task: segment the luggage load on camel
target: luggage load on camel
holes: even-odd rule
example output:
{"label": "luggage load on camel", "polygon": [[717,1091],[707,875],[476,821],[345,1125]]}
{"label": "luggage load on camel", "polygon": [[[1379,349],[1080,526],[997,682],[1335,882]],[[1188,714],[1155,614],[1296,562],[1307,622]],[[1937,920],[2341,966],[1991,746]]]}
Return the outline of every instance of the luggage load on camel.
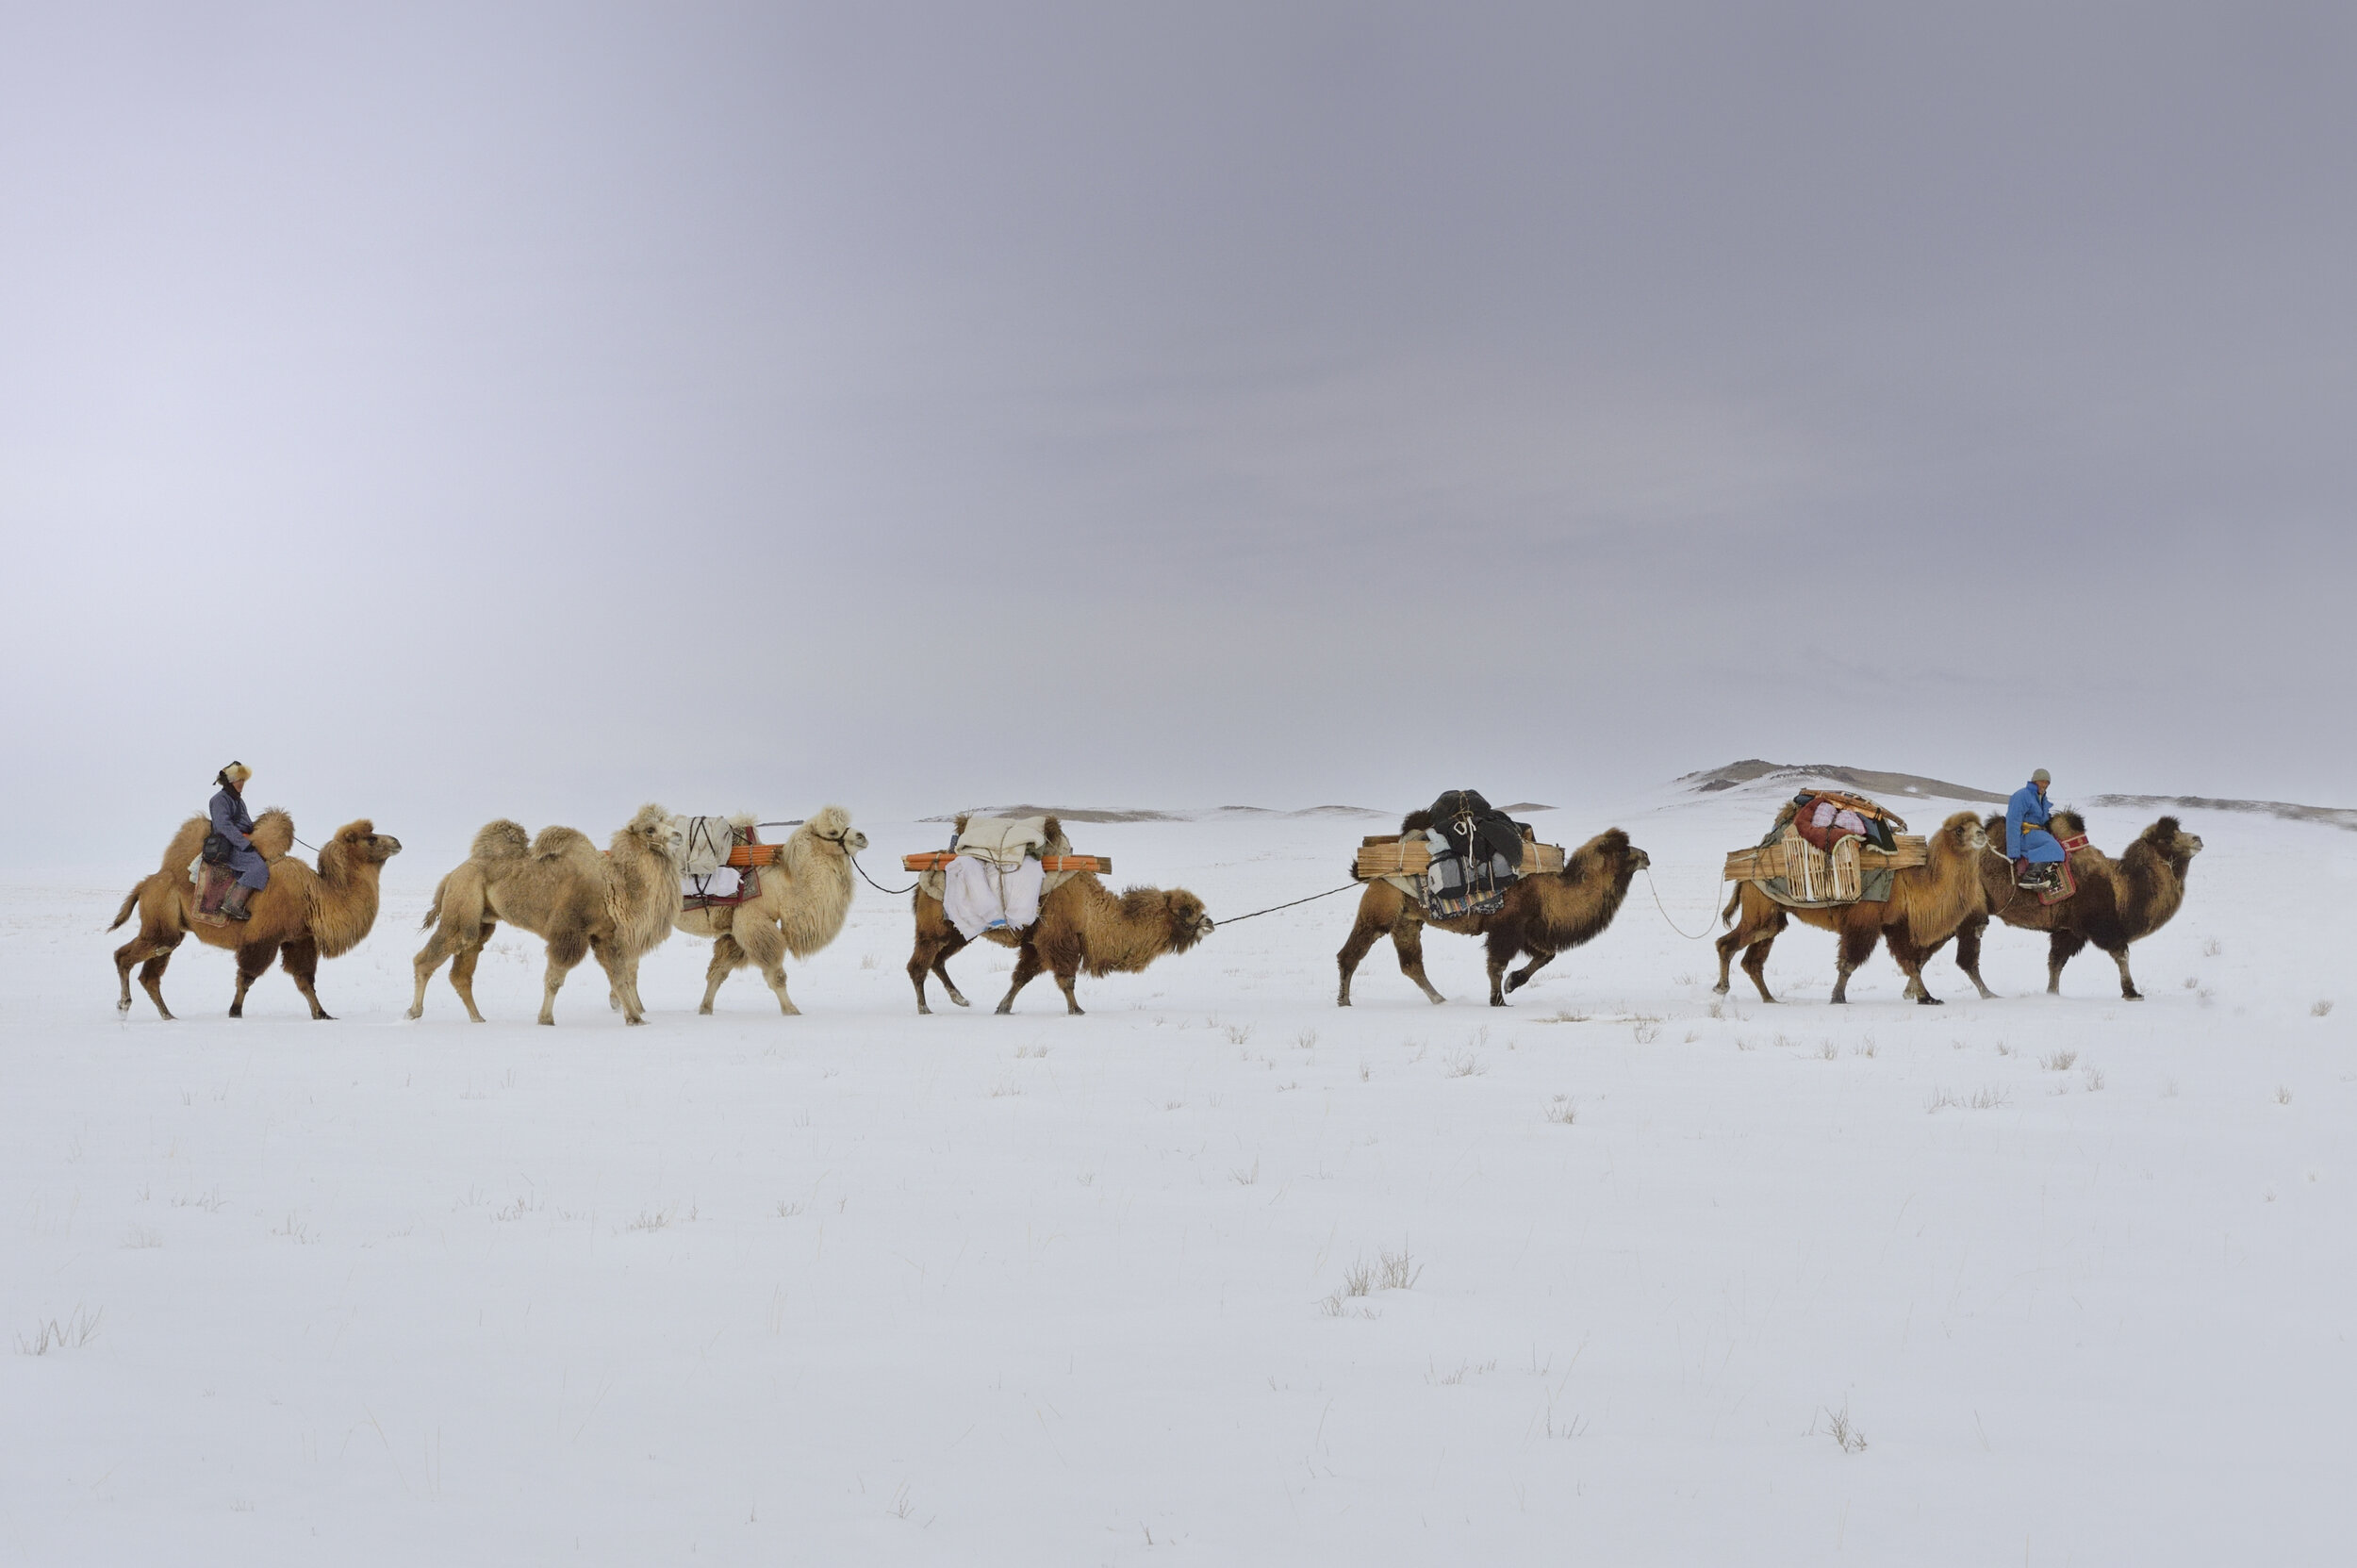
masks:
{"label": "luggage load on camel", "polygon": [[919,890],[939,900],[959,934],[968,942],[989,932],[1021,932],[1036,922],[1042,898],[1082,871],[1110,873],[1112,862],[1106,857],[1075,855],[1059,824],[1051,833],[1047,817],[964,817],[948,850],[904,856],[903,868],[920,874]]}
{"label": "luggage load on camel", "polygon": [[1927,841],[1905,834],[1906,822],[1867,797],[1830,790],[1804,790],[1784,805],[1757,847],[1729,853],[1722,875],[1724,880],[1757,883],[1775,901],[1795,908],[1817,908],[1858,902],[1887,902],[1895,870],[1928,865]]}
{"label": "luggage load on camel", "polygon": [[760,867],[774,864],[779,847],[760,842],[753,814],[742,813],[730,816],[681,816],[671,818],[671,825],[681,832],[685,848],[681,865],[683,908],[691,910],[741,904],[759,898]]}
{"label": "luggage load on camel", "polygon": [[1563,870],[1563,848],[1537,843],[1530,824],[1515,822],[1475,790],[1445,791],[1428,811],[1409,814],[1401,834],[1364,838],[1353,868],[1360,881],[1383,878],[1413,897],[1430,919],[1487,916],[1503,906],[1507,889],[1523,875]]}

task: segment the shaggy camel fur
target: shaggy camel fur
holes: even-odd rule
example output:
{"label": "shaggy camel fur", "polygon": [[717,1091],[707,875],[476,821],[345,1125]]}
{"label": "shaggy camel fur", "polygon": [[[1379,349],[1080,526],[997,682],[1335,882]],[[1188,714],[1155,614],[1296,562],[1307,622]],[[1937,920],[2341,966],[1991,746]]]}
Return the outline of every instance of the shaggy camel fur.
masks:
{"label": "shaggy camel fur", "polygon": [[1737,949],[1744,949],[1742,965],[1765,1001],[1774,1001],[1764,982],[1764,967],[1774,940],[1791,918],[1838,933],[1840,939],[1832,1002],[1844,1003],[1848,978],[1871,957],[1878,939],[1885,941],[1908,982],[1904,994],[1924,1005],[1938,1004],[1922,982],[1921,965],[1963,922],[1981,911],[1978,862],[1988,842],[1985,828],[1970,811],[1953,813],[1928,842],[1929,865],[1896,871],[1890,899],[1819,909],[1790,909],[1774,901],[1756,883],[1740,882],[1722,915],[1722,922],[1741,910],[1741,920],[1716,943],[1722,967],[1716,992],[1728,993],[1730,962]]}
{"label": "shaggy camel fur", "polygon": [[614,835],[602,856],[585,834],[570,828],[552,825],[528,844],[524,828],[504,818],[489,823],[477,834],[469,859],[440,881],[422,926],[435,933],[414,960],[415,995],[408,1017],[421,1018],[428,981],[445,959],[452,959],[451,982],[473,1021],[482,1022],[470,985],[482,949],[502,919],[545,938],[548,957],[539,1023],[553,1024],[553,1001],[568,974],[589,953],[597,957],[630,1025],[646,1021],[635,977],[640,957],[667,938],[680,908],[684,836],[662,807],[649,804]]}
{"label": "shaggy camel fur", "polygon": [[829,804],[788,836],[777,860],[760,870],[757,898],[744,903],[682,911],[673,918],[676,929],[686,934],[716,939],[700,1014],[710,1015],[722,983],[735,968],[757,966],[787,1016],[800,1014],[789,996],[783,961],[787,952],[800,960],[825,948],[839,934],[856,888],[851,856],[868,847],[865,835],[853,829],[845,808]]}
{"label": "shaggy camel fur", "polygon": [[329,1019],[314,990],[317,963],[348,952],[370,933],[378,910],[381,865],[403,849],[396,837],[376,834],[370,819],[358,819],[340,829],[320,851],[317,870],[289,856],[294,826],[285,811],[272,807],[258,817],[252,839],[272,868],[269,885],[252,897],[248,921],[220,926],[191,921],[188,865],[198,856],[211,823],[203,817],[184,821],[164,853],[162,867],[132,889],[108,930],[122,926],[137,906],[140,916],[140,934],[114,953],[120,982],[119,1011],[130,1010],[130,968],[141,964],[140,981],[164,1019],[173,1017],[161,996],[161,981],[175,948],[191,931],[204,944],[236,950],[238,982],[229,1015],[239,1018],[249,987],[279,955],[316,1019]]}
{"label": "shaggy camel fur", "polygon": [[[1651,864],[1645,851],[1631,845],[1625,833],[1616,827],[1595,836],[1568,858],[1563,871],[1521,877],[1508,887],[1502,908],[1490,915],[1432,920],[1417,903],[1387,880],[1367,882],[1350,935],[1337,955],[1340,977],[1338,1006],[1351,1006],[1350,987],[1356,967],[1381,934],[1390,932],[1402,971],[1436,1005],[1445,999],[1428,981],[1422,957],[1422,931],[1427,925],[1453,933],[1486,937],[1491,1006],[1506,1006],[1505,995],[1521,987],[1556,956],[1591,940],[1610,924],[1636,873]],[[1403,820],[1402,834],[1418,832],[1430,825],[1429,812],[1415,812]],[[1531,962],[1509,976],[1507,967],[1525,951]]]}
{"label": "shaggy camel fur", "polygon": [[[2069,854],[2069,866],[2078,889],[2066,900],[2048,906],[2015,886],[2011,866],[1993,846],[2002,842],[2003,817],[1991,817],[1987,828],[1993,849],[1981,859],[1982,908],[1957,930],[1956,963],[1985,999],[1994,996],[1978,972],[1982,937],[1992,916],[2012,927],[2050,933],[2048,995],[2058,994],[2061,973],[2069,960],[2090,943],[2113,958],[2118,969],[2123,999],[2143,999],[2130,974],[2128,946],[2165,926],[2182,905],[2190,861],[2204,848],[2200,836],[2184,832],[2176,817],[2163,817],[2145,830],[2117,862],[2090,845]],[[2060,839],[2085,834],[2084,820],[2076,812],[2054,812],[2053,827]]]}
{"label": "shaggy camel fur", "polygon": [[[995,1011],[1010,1015],[1016,996],[1044,967],[1052,970],[1072,1015],[1083,1013],[1075,995],[1075,981],[1083,970],[1093,977],[1145,970],[1159,955],[1187,951],[1214,929],[1201,900],[1190,891],[1130,887],[1116,898],[1091,873],[1080,873],[1044,896],[1036,922],[1021,931],[986,932],[987,940],[1019,950],[1010,988]],[[948,918],[943,903],[919,888],[913,896],[916,942],[907,970],[915,988],[920,1014],[930,1015],[925,983],[928,971],[937,976],[953,1004],[970,1005],[947,972],[947,961],[969,943]],[[1061,824],[1051,816],[1046,825],[1051,841],[1061,835]],[[963,833],[964,817],[955,825]]]}

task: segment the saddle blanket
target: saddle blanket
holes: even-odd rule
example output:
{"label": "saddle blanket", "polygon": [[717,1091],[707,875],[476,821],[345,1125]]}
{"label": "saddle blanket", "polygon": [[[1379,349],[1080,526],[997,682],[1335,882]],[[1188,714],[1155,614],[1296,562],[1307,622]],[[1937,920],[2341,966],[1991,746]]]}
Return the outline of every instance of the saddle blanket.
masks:
{"label": "saddle blanket", "polygon": [[219,911],[237,883],[235,870],[225,866],[208,866],[200,858],[190,863],[189,873],[191,889],[190,916],[194,921],[215,927],[226,927],[231,921]]}

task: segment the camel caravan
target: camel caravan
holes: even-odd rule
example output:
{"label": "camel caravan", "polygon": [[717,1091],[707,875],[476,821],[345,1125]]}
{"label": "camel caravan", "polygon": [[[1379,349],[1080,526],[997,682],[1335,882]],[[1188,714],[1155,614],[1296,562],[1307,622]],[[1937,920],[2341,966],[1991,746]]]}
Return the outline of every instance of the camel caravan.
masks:
{"label": "camel caravan", "polygon": [[[2178,912],[2200,839],[2164,816],[2115,860],[2090,845],[2082,817],[2048,807],[2043,768],[1994,817],[1958,811],[1923,837],[1870,797],[1811,786],[1781,806],[1762,839],[1727,856],[1717,993],[1726,995],[1737,954],[1763,1001],[1773,1002],[1764,972],[1773,943],[1794,919],[1838,937],[1831,1001],[1843,1004],[1851,976],[1886,945],[1918,1004],[1934,1005],[1922,967],[1951,939],[1959,969],[1990,999],[1978,962],[1990,921],[2048,933],[2050,995],[2070,958],[2092,944],[2117,963],[2123,999],[2137,999],[2127,950]],[[430,980],[444,966],[470,1021],[485,1022],[472,990],[479,961],[502,921],[541,938],[546,953],[539,1023],[554,1024],[556,998],[573,968],[593,956],[606,977],[609,1005],[631,1026],[647,1021],[638,978],[642,959],[675,932],[711,943],[699,1014],[711,1015],[723,983],[739,969],[756,969],[785,1016],[799,1016],[784,966],[825,949],[845,929],[868,840],[836,804],[792,822],[679,815],[648,803],[599,846],[579,829],[493,820],[477,832],[467,858],[438,882],[424,918],[407,1018],[422,1018]],[[1339,1006],[1349,1007],[1357,966],[1388,933],[1402,974],[1433,1004],[1446,1000],[1426,973],[1422,940],[1426,927],[1484,942],[1492,1006],[1502,1007],[1547,964],[1606,932],[1651,858],[1615,826],[1568,852],[1471,790],[1453,790],[1359,847],[1349,872],[1360,899],[1337,961]],[[970,1005],[948,973],[948,961],[978,939],[1016,953],[1000,1015],[1042,972],[1053,973],[1069,1015],[1080,1015],[1079,979],[1135,972],[1195,949],[1216,930],[1203,899],[1183,888],[1108,888],[1109,857],[1077,852],[1057,815],[956,816],[946,849],[904,856],[915,937],[906,968],[920,1015],[930,1015],[929,978],[960,1009]],[[305,864],[290,816],[276,807],[253,817],[242,801],[251,770],[237,762],[221,770],[208,816],[190,818],[172,835],[159,867],[126,895],[109,931],[139,916],[139,934],[115,951],[121,1012],[130,1010],[133,969],[163,1019],[172,1019],[160,985],[173,953],[188,934],[236,954],[235,1018],[255,981],[279,961],[318,1019],[317,963],[353,950],[374,928],[382,867],[403,846],[365,817],[343,826]],[[1228,920],[1230,924],[1329,896],[1317,894]],[[778,843],[761,837],[770,826],[795,830]]]}

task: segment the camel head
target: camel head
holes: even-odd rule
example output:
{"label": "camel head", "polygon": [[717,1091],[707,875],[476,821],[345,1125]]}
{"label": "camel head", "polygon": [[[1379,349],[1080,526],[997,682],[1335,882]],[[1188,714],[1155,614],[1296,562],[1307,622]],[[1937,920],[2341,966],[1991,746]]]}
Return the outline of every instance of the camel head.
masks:
{"label": "camel head", "polygon": [[2203,840],[2198,835],[2185,832],[2175,817],[2162,817],[2140,834],[2138,842],[2150,845],[2163,859],[2182,869],[2204,848]]}
{"label": "camel head", "polygon": [[1184,889],[1175,889],[1162,895],[1169,919],[1171,933],[1170,950],[1177,953],[1188,950],[1215,928],[1200,898]]}
{"label": "camel head", "polygon": [[1987,831],[1975,813],[1968,810],[1955,813],[1947,818],[1934,837],[1934,849],[1944,848],[1953,853],[1976,854],[1988,847],[1990,840]]}
{"label": "camel head", "polygon": [[1570,881],[1578,881],[1591,865],[1600,868],[1608,879],[1624,885],[1639,871],[1650,867],[1650,856],[1643,850],[1631,844],[1624,831],[1616,827],[1598,834],[1567,859],[1563,876]]}
{"label": "camel head", "polygon": [[[2050,831],[2058,841],[2086,834],[2086,830],[2083,817],[2074,811],[2057,810],[2051,813],[2049,825]],[[2003,833],[2003,819],[1999,818],[1998,832]]]}
{"label": "camel head", "polygon": [[626,840],[636,845],[645,852],[675,867],[684,860],[685,834],[684,826],[660,805],[650,803],[642,806],[628,824],[614,835],[613,848],[619,850]]}
{"label": "camel head", "polygon": [[371,819],[355,819],[339,829],[331,840],[331,847],[340,847],[344,852],[364,864],[380,865],[402,851],[402,843],[392,835],[375,834]]}
{"label": "camel head", "polygon": [[[869,842],[865,834],[852,827],[850,816],[845,808],[831,804],[823,807],[806,821],[805,829],[817,838],[840,846],[846,854],[855,854],[866,849]],[[959,831],[963,832],[964,819],[961,817]]]}

